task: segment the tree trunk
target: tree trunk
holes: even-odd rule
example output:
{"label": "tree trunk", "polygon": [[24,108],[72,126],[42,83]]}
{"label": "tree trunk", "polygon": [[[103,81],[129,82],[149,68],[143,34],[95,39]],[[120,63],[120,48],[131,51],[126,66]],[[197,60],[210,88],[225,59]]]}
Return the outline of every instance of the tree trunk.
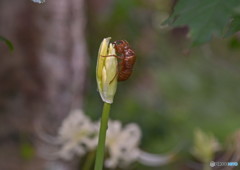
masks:
{"label": "tree trunk", "polygon": [[[40,142],[36,140],[35,125],[39,123],[43,128],[44,132],[55,136],[62,121],[67,115],[71,109],[81,108],[83,97],[84,84],[86,69],[88,61],[84,31],[85,26],[84,5],[84,0],[48,0],[42,4],[36,4],[28,0],[23,1],[9,0],[0,0],[0,35],[8,39],[13,43],[15,50],[11,53],[4,44],[0,42],[0,130],[0,169],[15,170],[33,170],[42,170],[48,166],[61,166],[63,170],[69,169],[74,165],[71,163],[65,163],[60,160],[56,161],[47,161],[38,157],[36,153],[34,157],[30,157],[25,153],[26,147],[32,146],[36,149]],[[46,146],[46,150],[50,147]]]}

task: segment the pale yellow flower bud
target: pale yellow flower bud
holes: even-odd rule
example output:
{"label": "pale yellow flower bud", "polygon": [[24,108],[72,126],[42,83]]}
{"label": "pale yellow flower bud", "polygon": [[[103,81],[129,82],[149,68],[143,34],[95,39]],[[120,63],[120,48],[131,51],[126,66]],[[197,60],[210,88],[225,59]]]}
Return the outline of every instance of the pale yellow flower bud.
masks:
{"label": "pale yellow flower bud", "polygon": [[212,134],[208,134],[204,132],[200,129],[196,129],[194,132],[194,146],[192,152],[194,156],[204,163],[208,163],[213,160],[214,156],[213,158],[215,152],[220,149],[220,146],[217,140]]}
{"label": "pale yellow flower bud", "polygon": [[103,40],[100,46],[98,57],[96,72],[96,76],[98,88],[98,90],[103,101],[107,103],[113,103],[114,96],[116,92],[117,86],[117,72],[118,62],[116,57],[114,56],[109,56],[112,55],[116,55],[115,49],[114,48],[110,41],[111,37],[103,39]]}

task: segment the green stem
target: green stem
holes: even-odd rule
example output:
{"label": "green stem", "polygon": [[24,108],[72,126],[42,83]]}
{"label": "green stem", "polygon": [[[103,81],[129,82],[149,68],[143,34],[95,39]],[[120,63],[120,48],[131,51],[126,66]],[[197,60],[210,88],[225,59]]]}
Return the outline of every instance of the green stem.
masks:
{"label": "green stem", "polygon": [[86,159],[82,170],[90,170],[93,162],[94,160],[95,155],[95,151],[90,151],[92,152],[89,152]]}
{"label": "green stem", "polygon": [[108,125],[108,121],[109,115],[111,104],[107,103],[104,103],[104,105],[102,115],[100,129],[98,141],[98,144],[96,156],[95,169],[93,170],[102,170],[104,157],[105,146],[106,132]]}

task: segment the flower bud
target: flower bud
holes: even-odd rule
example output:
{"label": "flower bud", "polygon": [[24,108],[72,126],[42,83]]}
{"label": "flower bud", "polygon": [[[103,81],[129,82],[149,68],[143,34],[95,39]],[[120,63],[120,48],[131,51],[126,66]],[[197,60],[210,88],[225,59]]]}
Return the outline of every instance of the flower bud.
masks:
{"label": "flower bud", "polygon": [[204,132],[200,129],[196,129],[194,135],[194,146],[192,152],[194,156],[204,163],[208,163],[212,160],[213,160],[215,152],[220,149],[220,145],[217,140],[212,134],[208,134]]}
{"label": "flower bud", "polygon": [[97,65],[96,72],[96,76],[98,88],[98,90],[103,101],[107,103],[113,103],[113,99],[117,88],[117,71],[118,63],[117,58],[113,55],[117,55],[116,54],[114,47],[110,42],[111,37],[103,39],[102,43],[101,43],[98,55]]}

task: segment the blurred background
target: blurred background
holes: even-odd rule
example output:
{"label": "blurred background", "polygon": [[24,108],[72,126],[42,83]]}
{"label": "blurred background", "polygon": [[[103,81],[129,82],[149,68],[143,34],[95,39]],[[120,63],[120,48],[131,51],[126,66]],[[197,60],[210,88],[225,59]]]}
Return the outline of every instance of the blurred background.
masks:
{"label": "blurred background", "polygon": [[[201,161],[194,156],[191,151],[194,146],[194,131],[198,128],[205,132],[213,134],[223,148],[218,154],[222,156],[230,136],[240,129],[240,75],[240,33],[228,38],[213,38],[210,42],[197,46],[192,46],[187,27],[174,28],[161,24],[171,13],[176,2],[172,0],[161,0],[157,1],[149,0],[100,0],[67,0],[48,0],[42,4],[33,3],[29,0],[20,1],[10,0],[0,0],[0,35],[11,41],[14,47],[14,51],[10,51],[6,44],[0,41],[0,152],[0,170],[36,170],[51,169],[48,165],[51,161],[38,156],[37,149],[41,144],[35,131],[36,124],[41,124],[45,133],[55,135],[62,121],[68,114],[71,109],[80,108],[95,121],[101,117],[102,102],[97,90],[95,72],[98,49],[103,38],[110,37],[114,40],[124,39],[128,41],[136,53],[137,59],[132,76],[128,81],[119,83],[110,117],[114,120],[119,120],[124,124],[135,122],[140,126],[142,133],[140,148],[150,153],[163,154],[180,148],[177,158],[171,163],[160,167],[150,167],[135,163],[126,169],[132,170],[185,169],[201,169]],[[71,161],[55,160],[55,164],[61,162],[65,169],[77,169],[79,157]]]}

